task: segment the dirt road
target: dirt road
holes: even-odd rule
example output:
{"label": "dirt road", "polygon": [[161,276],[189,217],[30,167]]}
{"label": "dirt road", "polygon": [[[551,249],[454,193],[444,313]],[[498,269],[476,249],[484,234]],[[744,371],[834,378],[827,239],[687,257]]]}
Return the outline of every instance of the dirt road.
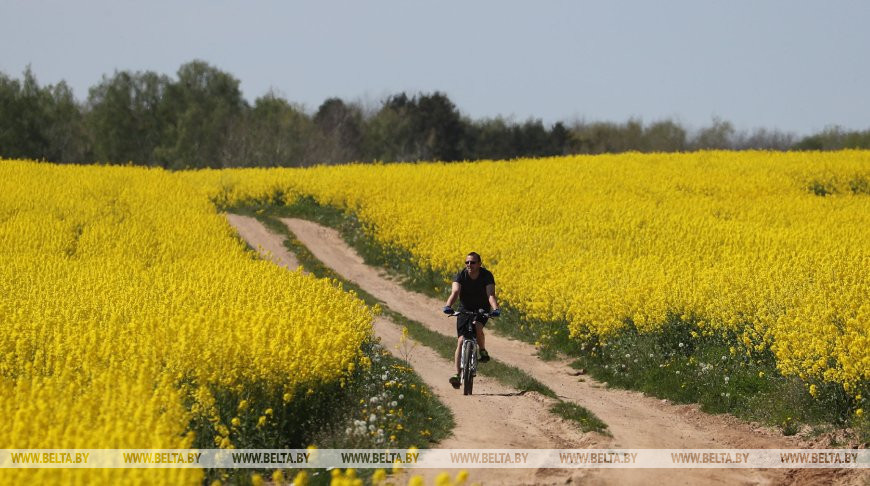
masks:
{"label": "dirt road", "polygon": [[[554,390],[562,399],[576,403],[592,411],[608,425],[612,438],[596,434],[583,434],[547,412],[547,399],[536,394],[508,395],[503,387],[482,377],[478,385],[481,394],[466,398],[446,384],[454,366],[423,346],[417,346],[411,357],[411,364],[442,401],[453,410],[458,420],[454,435],[437,446],[444,448],[701,448],[712,449],[735,448],[801,448],[796,439],[783,436],[774,430],[750,425],[728,416],[704,414],[694,406],[676,405],[635,392],[607,388],[585,376],[583,381],[572,375],[567,361],[561,360],[546,362],[536,358],[534,346],[498,336],[490,332],[487,336],[487,347],[493,357],[522,369]],[[565,470],[479,469],[472,472],[471,480],[491,484],[647,484],[784,484],[801,482],[803,471],[735,469],[657,469]],[[355,283],[399,313],[445,335],[454,336],[455,326],[438,313],[444,302],[406,290],[377,269],[365,265],[361,257],[341,239],[336,231],[305,220],[281,219],[293,234],[322,262],[344,278]],[[395,324],[379,319],[374,328],[389,350],[397,345],[400,331]],[[840,483],[862,484],[866,477],[834,471],[825,479]],[[256,231],[254,240],[248,240],[252,247],[268,247],[258,238],[281,239],[272,233]],[[474,417],[469,419],[468,407],[474,408]],[[819,480],[817,471],[812,480]]]}
{"label": "dirt road", "polygon": [[300,265],[295,256],[286,249],[283,237],[272,233],[256,219],[252,217],[234,214],[226,214],[227,220],[236,230],[243,239],[265,259],[292,270],[297,269]]}
{"label": "dirt road", "polygon": [[[547,412],[547,408],[554,400],[535,393],[517,394],[518,390],[508,388],[491,378],[479,376],[474,380],[475,395],[465,396],[458,390],[453,389],[446,379],[452,372],[453,365],[429,348],[412,341],[401,342],[401,327],[385,318],[378,318],[374,324],[374,329],[382,344],[395,355],[407,360],[431,390],[453,413],[456,424],[453,435],[438,444],[439,448],[453,449],[522,448],[579,448],[596,447],[597,440],[604,437],[597,434],[583,434],[573,425]],[[483,472],[471,471],[469,481],[490,484],[528,484],[565,483],[571,472],[542,469],[490,469]],[[405,473],[422,475],[430,485],[440,470],[414,470]]]}
{"label": "dirt road", "polygon": [[[443,448],[578,448],[595,447],[597,434],[583,434],[573,425],[547,412],[547,407],[553,400],[535,393],[528,393],[518,396],[518,390],[507,388],[491,378],[480,376],[475,380],[475,395],[468,397],[453,389],[446,379],[451,373],[452,364],[427,347],[408,339],[402,340],[402,327],[381,316],[374,323],[374,329],[383,346],[396,356],[407,360],[431,390],[453,413],[456,423],[453,435],[438,445]],[[283,237],[272,233],[254,218],[228,214],[228,219],[251,248],[257,249],[264,258],[269,258],[277,264],[293,270],[298,266],[298,261],[283,245]],[[515,469],[494,469],[485,471],[487,484],[539,484],[552,481],[543,478],[553,477],[553,470]],[[405,473],[424,475],[429,485],[440,470],[416,470]],[[478,482],[484,478],[472,471],[469,481]],[[560,478],[567,473],[555,475]]]}

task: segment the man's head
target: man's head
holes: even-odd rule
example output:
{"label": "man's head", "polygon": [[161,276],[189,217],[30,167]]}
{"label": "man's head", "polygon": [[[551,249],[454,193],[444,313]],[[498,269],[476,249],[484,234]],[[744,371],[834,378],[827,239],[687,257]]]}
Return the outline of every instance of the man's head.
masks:
{"label": "man's head", "polygon": [[470,270],[475,270],[479,269],[482,263],[481,257],[478,253],[474,252],[470,252],[465,259],[465,263],[466,267]]}

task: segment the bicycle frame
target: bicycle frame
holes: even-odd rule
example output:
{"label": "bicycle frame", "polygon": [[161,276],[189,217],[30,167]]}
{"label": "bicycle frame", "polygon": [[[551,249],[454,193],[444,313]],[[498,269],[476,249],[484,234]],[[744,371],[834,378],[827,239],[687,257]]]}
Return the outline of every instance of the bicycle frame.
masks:
{"label": "bicycle frame", "polygon": [[479,348],[476,337],[474,325],[478,316],[489,316],[485,311],[481,310],[477,312],[459,311],[450,316],[455,317],[463,314],[475,316],[467,321],[466,327],[463,331],[463,340],[460,357],[460,377],[463,387],[463,391],[464,395],[471,395],[473,391],[473,380],[476,375],[477,359]]}

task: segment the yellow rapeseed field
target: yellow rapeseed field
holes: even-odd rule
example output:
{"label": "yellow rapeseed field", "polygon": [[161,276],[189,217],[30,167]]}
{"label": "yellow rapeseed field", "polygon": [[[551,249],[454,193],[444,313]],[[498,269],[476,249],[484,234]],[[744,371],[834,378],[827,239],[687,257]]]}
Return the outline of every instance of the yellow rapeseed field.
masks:
{"label": "yellow rapeseed field", "polygon": [[[702,333],[737,336],[745,354],[771,350],[782,373],[808,380],[865,386],[870,372],[870,151],[821,152],[718,152],[581,156],[530,160],[179,172],[130,167],[62,166],[24,161],[0,161],[0,392],[0,411],[10,422],[0,433],[0,448],[188,448],[198,441],[197,430],[214,430],[213,447],[232,447],[247,423],[268,429],[282,405],[322,384],[340,383],[361,358],[360,346],[371,333],[372,310],[331,282],[285,271],[248,253],[215,207],[281,200],[290,203],[303,195],[356,214],[369,234],[385,247],[409,252],[415,266],[447,276],[457,271],[466,252],[477,251],[496,276],[500,298],[533,319],[566,322],[573,337],[608,339],[632,324],[644,333],[658,331],[674,316],[696,321]],[[12,484],[63,481],[75,483],[192,483],[202,481],[202,471],[182,469],[54,470],[4,470],[3,481]]]}
{"label": "yellow rapeseed field", "polygon": [[595,335],[605,339],[632,322],[643,332],[659,329],[671,315],[697,320],[702,332],[735,334],[748,353],[771,349],[783,374],[843,384],[846,389],[870,377],[870,152],[708,152],[680,154],[624,154],[494,162],[370,165],[313,168],[204,171],[179,174],[220,204],[230,205],[281,198],[290,203],[302,194],[357,214],[367,231],[385,247],[408,250],[417,266],[447,275],[457,271],[466,252],[477,251],[496,276],[501,297],[532,318],[566,321],[573,336]]}
{"label": "yellow rapeseed field", "polygon": [[[233,447],[239,425],[251,420],[264,429],[272,426],[272,411],[322,383],[339,383],[360,357],[360,344],[371,335],[372,313],[363,302],[330,282],[283,269],[252,257],[214,205],[177,176],[159,169],[62,166],[23,161],[0,161],[0,384],[0,412],[8,424],[0,429],[0,448],[189,448],[197,438],[191,423],[206,422],[217,432],[213,447]],[[201,469],[5,469],[2,474],[4,484],[40,484],[48,482],[91,484],[195,484],[202,481]],[[252,399],[230,404],[218,404],[222,396],[248,397]],[[217,412],[220,407],[239,411],[233,421]],[[261,397],[278,397],[272,404]]]}

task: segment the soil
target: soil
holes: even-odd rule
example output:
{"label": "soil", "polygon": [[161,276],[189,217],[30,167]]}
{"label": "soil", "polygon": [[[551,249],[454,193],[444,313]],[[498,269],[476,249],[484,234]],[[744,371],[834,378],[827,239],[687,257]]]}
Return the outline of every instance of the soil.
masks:
{"label": "soil", "polygon": [[284,237],[270,231],[255,218],[236,214],[226,214],[229,223],[236,229],[240,237],[246,241],[250,247],[259,253],[265,259],[292,270],[297,269],[300,265],[297,259],[284,245]]}

